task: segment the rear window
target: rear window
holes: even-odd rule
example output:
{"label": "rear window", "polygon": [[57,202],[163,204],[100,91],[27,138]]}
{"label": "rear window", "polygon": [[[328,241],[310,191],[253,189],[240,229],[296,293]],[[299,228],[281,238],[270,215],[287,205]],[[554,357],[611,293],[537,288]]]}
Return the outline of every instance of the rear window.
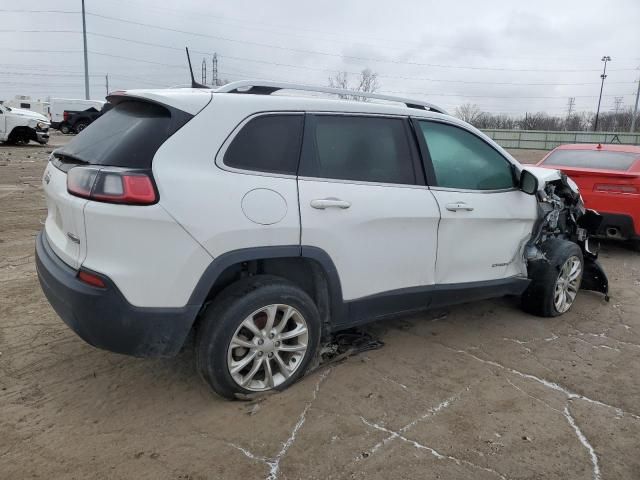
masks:
{"label": "rear window", "polygon": [[581,168],[605,169],[610,170],[625,171],[629,169],[636,160],[640,158],[639,154],[624,152],[605,151],[583,150],[555,150],[542,164],[547,165]]}
{"label": "rear window", "polygon": [[171,135],[192,118],[191,114],[144,101],[127,100],[116,105],[84,130],[70,142],[55,152],[57,157],[70,157],[71,159],[91,164],[133,168],[151,168],[153,158],[157,150]]}
{"label": "rear window", "polygon": [[251,119],[242,129],[233,140],[224,156],[224,164],[234,168],[249,170],[296,175],[302,137],[303,121],[303,114],[294,114],[282,115],[277,114],[261,116]]}

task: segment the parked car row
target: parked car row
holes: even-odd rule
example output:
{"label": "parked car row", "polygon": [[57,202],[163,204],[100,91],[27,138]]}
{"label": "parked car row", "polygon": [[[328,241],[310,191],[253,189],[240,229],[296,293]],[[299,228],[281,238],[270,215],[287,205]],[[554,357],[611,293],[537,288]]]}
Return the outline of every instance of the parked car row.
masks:
{"label": "parked car row", "polygon": [[[49,118],[45,115],[26,108],[19,108],[5,104],[0,104],[0,142],[6,142],[16,144],[28,144],[31,140],[44,145],[48,142],[50,128],[58,130],[64,134],[79,133],[101,116],[105,114],[113,106],[109,103],[101,101],[55,98],[46,103]],[[25,102],[25,106],[32,105]]]}

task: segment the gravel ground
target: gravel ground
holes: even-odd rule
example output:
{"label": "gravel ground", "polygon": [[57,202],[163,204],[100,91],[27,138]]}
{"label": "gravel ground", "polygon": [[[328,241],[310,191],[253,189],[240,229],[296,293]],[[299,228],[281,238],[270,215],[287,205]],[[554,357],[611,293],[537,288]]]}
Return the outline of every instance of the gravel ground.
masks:
{"label": "gravel ground", "polygon": [[[611,282],[611,303],[606,303],[601,295],[582,291],[573,309],[561,318],[541,319],[522,313],[513,298],[486,301],[374,325],[368,330],[385,342],[386,346],[319,369],[285,392],[250,402],[226,402],[209,392],[194,372],[191,350],[169,360],[135,359],[94,349],[79,339],[59,320],[40,291],[34,268],[34,238],[46,213],[39,181],[51,147],[0,147],[0,478],[216,479],[262,478],[267,479],[391,478],[426,479],[639,479],[640,467],[640,254],[615,244],[605,244],[601,257]],[[514,151],[515,155],[533,161],[533,151]],[[65,137],[53,136],[52,144],[64,142]]]}

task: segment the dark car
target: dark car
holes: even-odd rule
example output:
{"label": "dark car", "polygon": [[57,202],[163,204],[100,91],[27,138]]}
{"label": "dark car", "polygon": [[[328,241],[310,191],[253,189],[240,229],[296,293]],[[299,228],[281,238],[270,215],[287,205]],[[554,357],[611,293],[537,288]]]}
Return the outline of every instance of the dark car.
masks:
{"label": "dark car", "polygon": [[63,134],[74,133],[79,133],[92,123],[94,121],[112,108],[111,104],[107,102],[99,111],[94,108],[92,108],[82,111],[64,111],[64,120],[58,127]]}

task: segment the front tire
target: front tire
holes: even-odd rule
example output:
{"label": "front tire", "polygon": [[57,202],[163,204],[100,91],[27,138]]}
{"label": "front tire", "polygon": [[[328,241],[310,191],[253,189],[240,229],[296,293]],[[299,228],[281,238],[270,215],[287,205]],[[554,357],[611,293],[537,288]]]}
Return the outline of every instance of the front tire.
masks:
{"label": "front tire", "polygon": [[555,317],[567,312],[573,304],[579,290],[584,270],[584,261],[582,251],[576,243],[560,239],[550,239],[540,247],[547,259],[535,261],[529,264],[529,276],[531,283],[522,296],[522,306],[525,311],[543,317]]}
{"label": "front tire", "polygon": [[196,366],[203,379],[221,396],[232,399],[240,395],[284,389],[302,377],[318,350],[321,327],[320,316],[316,306],[308,294],[291,283],[278,277],[262,275],[240,280],[223,291],[204,313],[196,338]]}

